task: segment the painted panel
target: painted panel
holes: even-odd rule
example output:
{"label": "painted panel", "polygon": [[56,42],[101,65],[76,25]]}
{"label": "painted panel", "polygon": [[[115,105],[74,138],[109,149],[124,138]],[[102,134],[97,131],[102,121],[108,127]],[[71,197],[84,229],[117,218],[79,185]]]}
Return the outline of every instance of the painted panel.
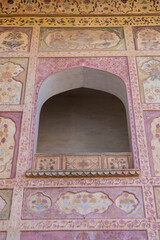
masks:
{"label": "painted panel", "polygon": [[155,202],[156,203],[157,217],[160,218],[160,187],[154,187]]}
{"label": "painted panel", "polygon": [[133,31],[135,43],[135,46],[136,50],[159,50],[160,48],[160,27],[156,26],[151,26],[153,27],[133,27]]}
{"label": "painted panel", "polygon": [[35,170],[58,170],[62,169],[73,170],[82,170],[86,169],[90,170],[109,169],[127,169],[131,168],[132,164],[132,158],[131,153],[116,153],[118,154],[98,155],[87,154],[85,155],[60,155],[40,154],[36,154],[34,155],[33,168]]}
{"label": "painted panel", "polygon": [[0,104],[18,104],[23,103],[24,99],[24,95],[26,78],[27,73],[28,59],[26,58],[1,58],[0,61]]}
{"label": "painted panel", "polygon": [[49,240],[64,240],[62,239],[69,240],[103,240],[134,240],[148,240],[146,231],[113,231],[109,230],[111,231],[65,231],[45,232],[22,232],[21,235],[21,240],[29,240],[27,239],[33,240],[31,239],[38,240],[44,240],[42,239]]}
{"label": "painted panel", "polygon": [[[0,188],[0,217],[1,221],[3,219],[9,219],[10,211],[11,204],[12,194],[12,190],[6,189],[1,190]],[[4,238],[5,234],[5,233],[2,234],[2,240],[3,238],[6,239]],[[1,234],[0,236],[0,240],[1,240]]]}
{"label": "painted panel", "polygon": [[144,112],[146,132],[147,137],[148,149],[150,161],[151,168],[152,170],[152,174],[156,176],[160,176],[160,157],[159,153],[160,145],[160,112],[156,112],[152,111],[154,112]]}
{"label": "painted panel", "polygon": [[103,50],[124,50],[125,48],[125,44],[124,37],[123,28],[89,28],[85,29],[81,28],[56,28],[58,29],[52,28],[41,28],[39,51],[87,51],[92,50],[90,51]]}
{"label": "painted panel", "polygon": [[6,232],[0,232],[0,240],[6,240]]}
{"label": "painted panel", "polygon": [[8,28],[1,27],[0,30],[0,52],[25,52],[29,51],[30,47],[31,37],[32,32],[32,28],[14,28],[16,27],[10,28],[6,27]]}
{"label": "painted panel", "polygon": [[18,145],[20,130],[21,117],[21,113],[0,113],[0,178],[7,178],[14,177],[15,173],[16,163],[18,152]]}
{"label": "painted panel", "polygon": [[50,188],[42,189],[25,189],[24,194],[22,216],[23,219],[39,219],[72,218],[137,218],[142,218],[144,214],[141,188],[132,187],[128,188],[125,188],[112,188],[98,189],[90,188],[89,190],[84,188],[83,189],[54,189]]}
{"label": "painted panel", "polygon": [[141,92],[142,98],[142,102],[149,103],[160,103],[160,57],[137,57],[138,72],[140,85]]}

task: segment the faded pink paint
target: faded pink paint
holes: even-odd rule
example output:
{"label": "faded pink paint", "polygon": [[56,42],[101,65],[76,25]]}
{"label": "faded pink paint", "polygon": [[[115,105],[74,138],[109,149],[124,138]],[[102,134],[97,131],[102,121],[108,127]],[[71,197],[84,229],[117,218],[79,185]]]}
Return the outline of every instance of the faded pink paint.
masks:
{"label": "faded pink paint", "polygon": [[6,240],[6,232],[0,232],[0,240]]}
{"label": "faded pink paint", "polygon": [[99,58],[40,58],[38,61],[37,70],[36,81],[38,84],[38,86],[49,76],[54,73],[69,69],[80,67],[85,67],[97,69],[109,72],[120,77],[123,81],[127,83],[129,79],[128,70],[128,65],[127,58],[125,57],[103,57]]}
{"label": "faded pink paint", "polygon": [[[57,189],[48,188],[44,189],[40,188],[36,189],[24,189],[24,195],[22,217],[24,219],[58,219],[65,218],[72,219],[74,218],[83,219],[85,215],[85,219],[93,219],[98,218],[109,219],[116,218],[114,219],[137,218],[144,218],[144,213],[143,204],[141,188],[139,187],[135,188],[135,187],[126,188],[120,187],[118,188],[98,188],[100,189],[92,188],[83,188],[83,190],[79,188]],[[99,204],[101,204],[101,213],[96,210]],[[117,198],[122,198],[117,204]],[[51,205],[47,204],[48,200],[51,201]],[[128,196],[132,196],[131,200],[128,199]],[[61,206],[61,204],[64,200],[64,206]],[[95,192],[97,197],[94,197]],[[101,201],[103,197],[104,201]],[[109,207],[107,209],[107,203]],[[104,205],[104,211],[103,208],[103,203]],[[37,198],[34,197],[37,195]],[[119,205],[122,204],[122,207]],[[83,213],[86,212],[86,214]]]}
{"label": "faded pink paint", "polygon": [[31,239],[38,240],[52,240],[50,239],[57,240],[102,240],[134,240],[147,240],[147,233],[144,231],[113,231],[109,230],[111,231],[64,231],[44,232],[22,232],[21,235],[21,240],[33,240]]}

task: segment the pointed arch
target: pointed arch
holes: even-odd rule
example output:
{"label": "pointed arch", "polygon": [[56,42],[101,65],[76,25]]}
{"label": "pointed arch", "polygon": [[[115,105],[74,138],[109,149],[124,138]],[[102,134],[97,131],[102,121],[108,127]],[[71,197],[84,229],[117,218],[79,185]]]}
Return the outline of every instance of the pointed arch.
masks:
{"label": "pointed arch", "polygon": [[38,134],[39,120],[40,112],[43,105],[49,98],[60,93],[75,89],[82,88],[87,88],[101,91],[109,93],[115,96],[121,100],[125,107],[127,119],[128,128],[128,132],[130,143],[130,148],[132,148],[131,139],[129,116],[128,100],[126,86],[123,80],[119,77],[111,73],[100,70],[84,67],[80,67],[78,68],[74,68],[55,73],[46,78],[39,89],[37,105],[36,130],[35,139],[35,151],[36,153],[37,145]]}

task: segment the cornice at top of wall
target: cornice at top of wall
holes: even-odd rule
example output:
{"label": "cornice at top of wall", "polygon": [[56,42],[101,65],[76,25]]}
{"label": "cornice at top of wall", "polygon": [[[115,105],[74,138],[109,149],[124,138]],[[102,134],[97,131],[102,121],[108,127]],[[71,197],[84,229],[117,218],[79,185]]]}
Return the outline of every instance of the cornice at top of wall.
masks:
{"label": "cornice at top of wall", "polygon": [[58,15],[67,15],[71,16],[80,15],[94,15],[99,16],[105,15],[109,16],[116,15],[137,15],[155,14],[160,13],[160,0],[115,0],[117,1],[109,0],[4,0],[0,0],[0,16],[10,16],[31,15],[38,16],[45,15],[49,15],[53,16]]}

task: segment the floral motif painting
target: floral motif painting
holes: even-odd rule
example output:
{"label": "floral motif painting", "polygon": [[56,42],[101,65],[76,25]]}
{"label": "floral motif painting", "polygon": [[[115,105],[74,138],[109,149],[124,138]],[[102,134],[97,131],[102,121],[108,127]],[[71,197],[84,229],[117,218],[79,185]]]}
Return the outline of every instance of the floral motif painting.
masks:
{"label": "floral motif painting", "polygon": [[29,205],[32,210],[36,212],[38,212],[45,211],[45,210],[50,208],[52,203],[51,199],[45,195],[39,192],[37,193],[32,195],[30,199],[29,200]]}
{"label": "floral motif painting", "polygon": [[11,176],[10,175],[11,168],[14,151],[15,142],[14,135],[15,137],[16,128],[15,121],[14,123],[11,119],[5,118],[0,116],[0,176],[7,177]]}
{"label": "floral motif painting", "polygon": [[[12,195],[12,190],[10,189],[0,189],[0,220],[4,219],[8,219],[9,218],[10,210]],[[1,240],[1,237],[0,239]]]}
{"label": "floral motif painting", "polygon": [[149,57],[139,57],[137,58],[138,70],[139,78],[141,91],[142,93],[142,101],[146,103],[160,103],[160,57],[153,57],[155,58]]}
{"label": "floral motif painting", "polygon": [[22,219],[51,219],[70,218],[68,219],[77,218],[93,218],[142,218],[144,215],[141,187],[136,187],[124,188],[120,187],[118,188],[83,188],[83,190],[80,188],[41,188],[37,189],[27,188],[24,191],[23,203],[22,214]]}
{"label": "floral motif painting", "polygon": [[124,50],[125,46],[123,30],[122,28],[89,28],[85,29],[79,28],[64,28],[66,29],[41,28],[41,32],[40,41],[39,51],[76,51],[105,50]]}
{"label": "floral motif painting", "polygon": [[65,168],[69,170],[71,169],[72,170],[89,169],[89,170],[93,169],[93,170],[97,169],[101,169],[101,160],[100,156],[91,156],[93,155],[89,156],[89,155],[84,156],[80,155],[82,156],[66,156],[65,159]]}
{"label": "floral motif painting", "polygon": [[55,170],[60,169],[60,156],[47,155],[39,154],[35,154],[34,157],[33,168],[37,170]]}
{"label": "floral motif painting", "polygon": [[107,231],[61,231],[39,232],[21,232],[21,236],[20,240],[26,240],[30,239],[39,240],[63,240],[61,239],[68,240],[114,240],[148,240],[146,231],[127,231],[121,230],[123,231],[117,231],[109,230]]}
{"label": "floral motif painting", "polygon": [[55,204],[61,211],[62,212],[69,214],[76,212],[82,215],[87,215],[87,214],[95,212],[99,214],[105,212],[112,203],[112,201],[108,196],[108,195],[102,192],[98,192],[92,193],[88,191],[83,191],[82,189],[82,191],[77,193],[71,192],[66,192],[62,194],[61,195],[56,201]]}
{"label": "floral motif painting", "polygon": [[29,0],[25,0],[27,4],[23,4],[22,0],[16,0],[12,1],[2,1],[0,9],[2,15],[18,15],[18,16],[23,14],[32,16],[36,12],[40,17],[48,14],[52,16],[59,15],[65,16],[68,15],[72,16],[75,15],[90,15],[88,14],[95,15],[109,15],[113,16],[115,15],[130,14],[134,15],[135,14],[144,14],[159,13],[159,2],[157,1],[150,0],[150,2],[143,0],[139,0],[137,3],[133,0],[118,0],[115,2],[111,0],[101,0],[103,1],[95,0],[64,0],[53,1],[49,0],[39,0],[33,1]]}
{"label": "floral motif painting", "polygon": [[0,28],[0,52],[12,52],[16,51],[25,52],[29,51],[31,38],[32,30],[31,28]]}
{"label": "floral motif painting", "polygon": [[133,28],[135,41],[135,45],[137,50],[159,50],[160,48],[160,28],[156,26],[157,27],[137,27]]}
{"label": "floral motif painting", "polygon": [[131,193],[124,191],[126,192],[122,192],[116,199],[115,202],[116,206],[127,213],[129,213],[136,209],[136,208],[139,203],[138,199],[137,199],[133,193]]}
{"label": "floral motif painting", "polygon": [[131,154],[127,153],[129,154],[125,154],[121,155],[119,153],[116,157],[116,155],[111,156],[113,155],[105,155],[104,166],[105,168],[112,169],[129,169],[132,165],[132,158]]}
{"label": "floral motif painting", "polygon": [[109,169],[128,169],[132,167],[132,157],[131,153],[125,153],[121,154],[109,154],[104,156],[104,154],[94,155],[90,154],[82,155],[68,155],[62,154],[58,155],[34,154],[33,167],[34,170],[65,170],[63,169],[72,170],[88,170]]}
{"label": "floral motif painting", "polygon": [[15,59],[17,58],[5,59],[1,58],[0,61],[0,104],[18,104],[23,103],[24,97],[25,83],[27,71],[28,60],[27,58],[23,58]]}
{"label": "floral motif painting", "polygon": [[14,76],[16,76],[23,71],[24,71],[22,67],[20,65],[16,65],[10,62],[9,62],[2,65],[0,65],[0,76],[1,86],[0,91],[1,93],[0,98],[0,102],[4,104],[15,104],[20,102],[20,98],[21,94],[22,83],[14,80]]}
{"label": "floral motif painting", "polygon": [[146,133],[147,137],[148,147],[150,162],[152,169],[152,174],[156,176],[160,176],[160,156],[159,152],[160,146],[160,113],[158,112],[156,112],[152,111],[154,112],[146,112],[144,113],[146,126]]}
{"label": "floral motif painting", "polygon": [[15,174],[15,169],[16,157],[18,153],[18,141],[19,133],[20,129],[21,113],[0,113],[0,178],[9,178]]}
{"label": "floral motif painting", "polygon": [[154,163],[154,167],[156,171],[156,175],[160,175],[160,153],[159,155],[160,149],[160,117],[158,117],[154,119],[153,120],[151,123],[151,132],[152,136],[151,143],[152,155]]}

